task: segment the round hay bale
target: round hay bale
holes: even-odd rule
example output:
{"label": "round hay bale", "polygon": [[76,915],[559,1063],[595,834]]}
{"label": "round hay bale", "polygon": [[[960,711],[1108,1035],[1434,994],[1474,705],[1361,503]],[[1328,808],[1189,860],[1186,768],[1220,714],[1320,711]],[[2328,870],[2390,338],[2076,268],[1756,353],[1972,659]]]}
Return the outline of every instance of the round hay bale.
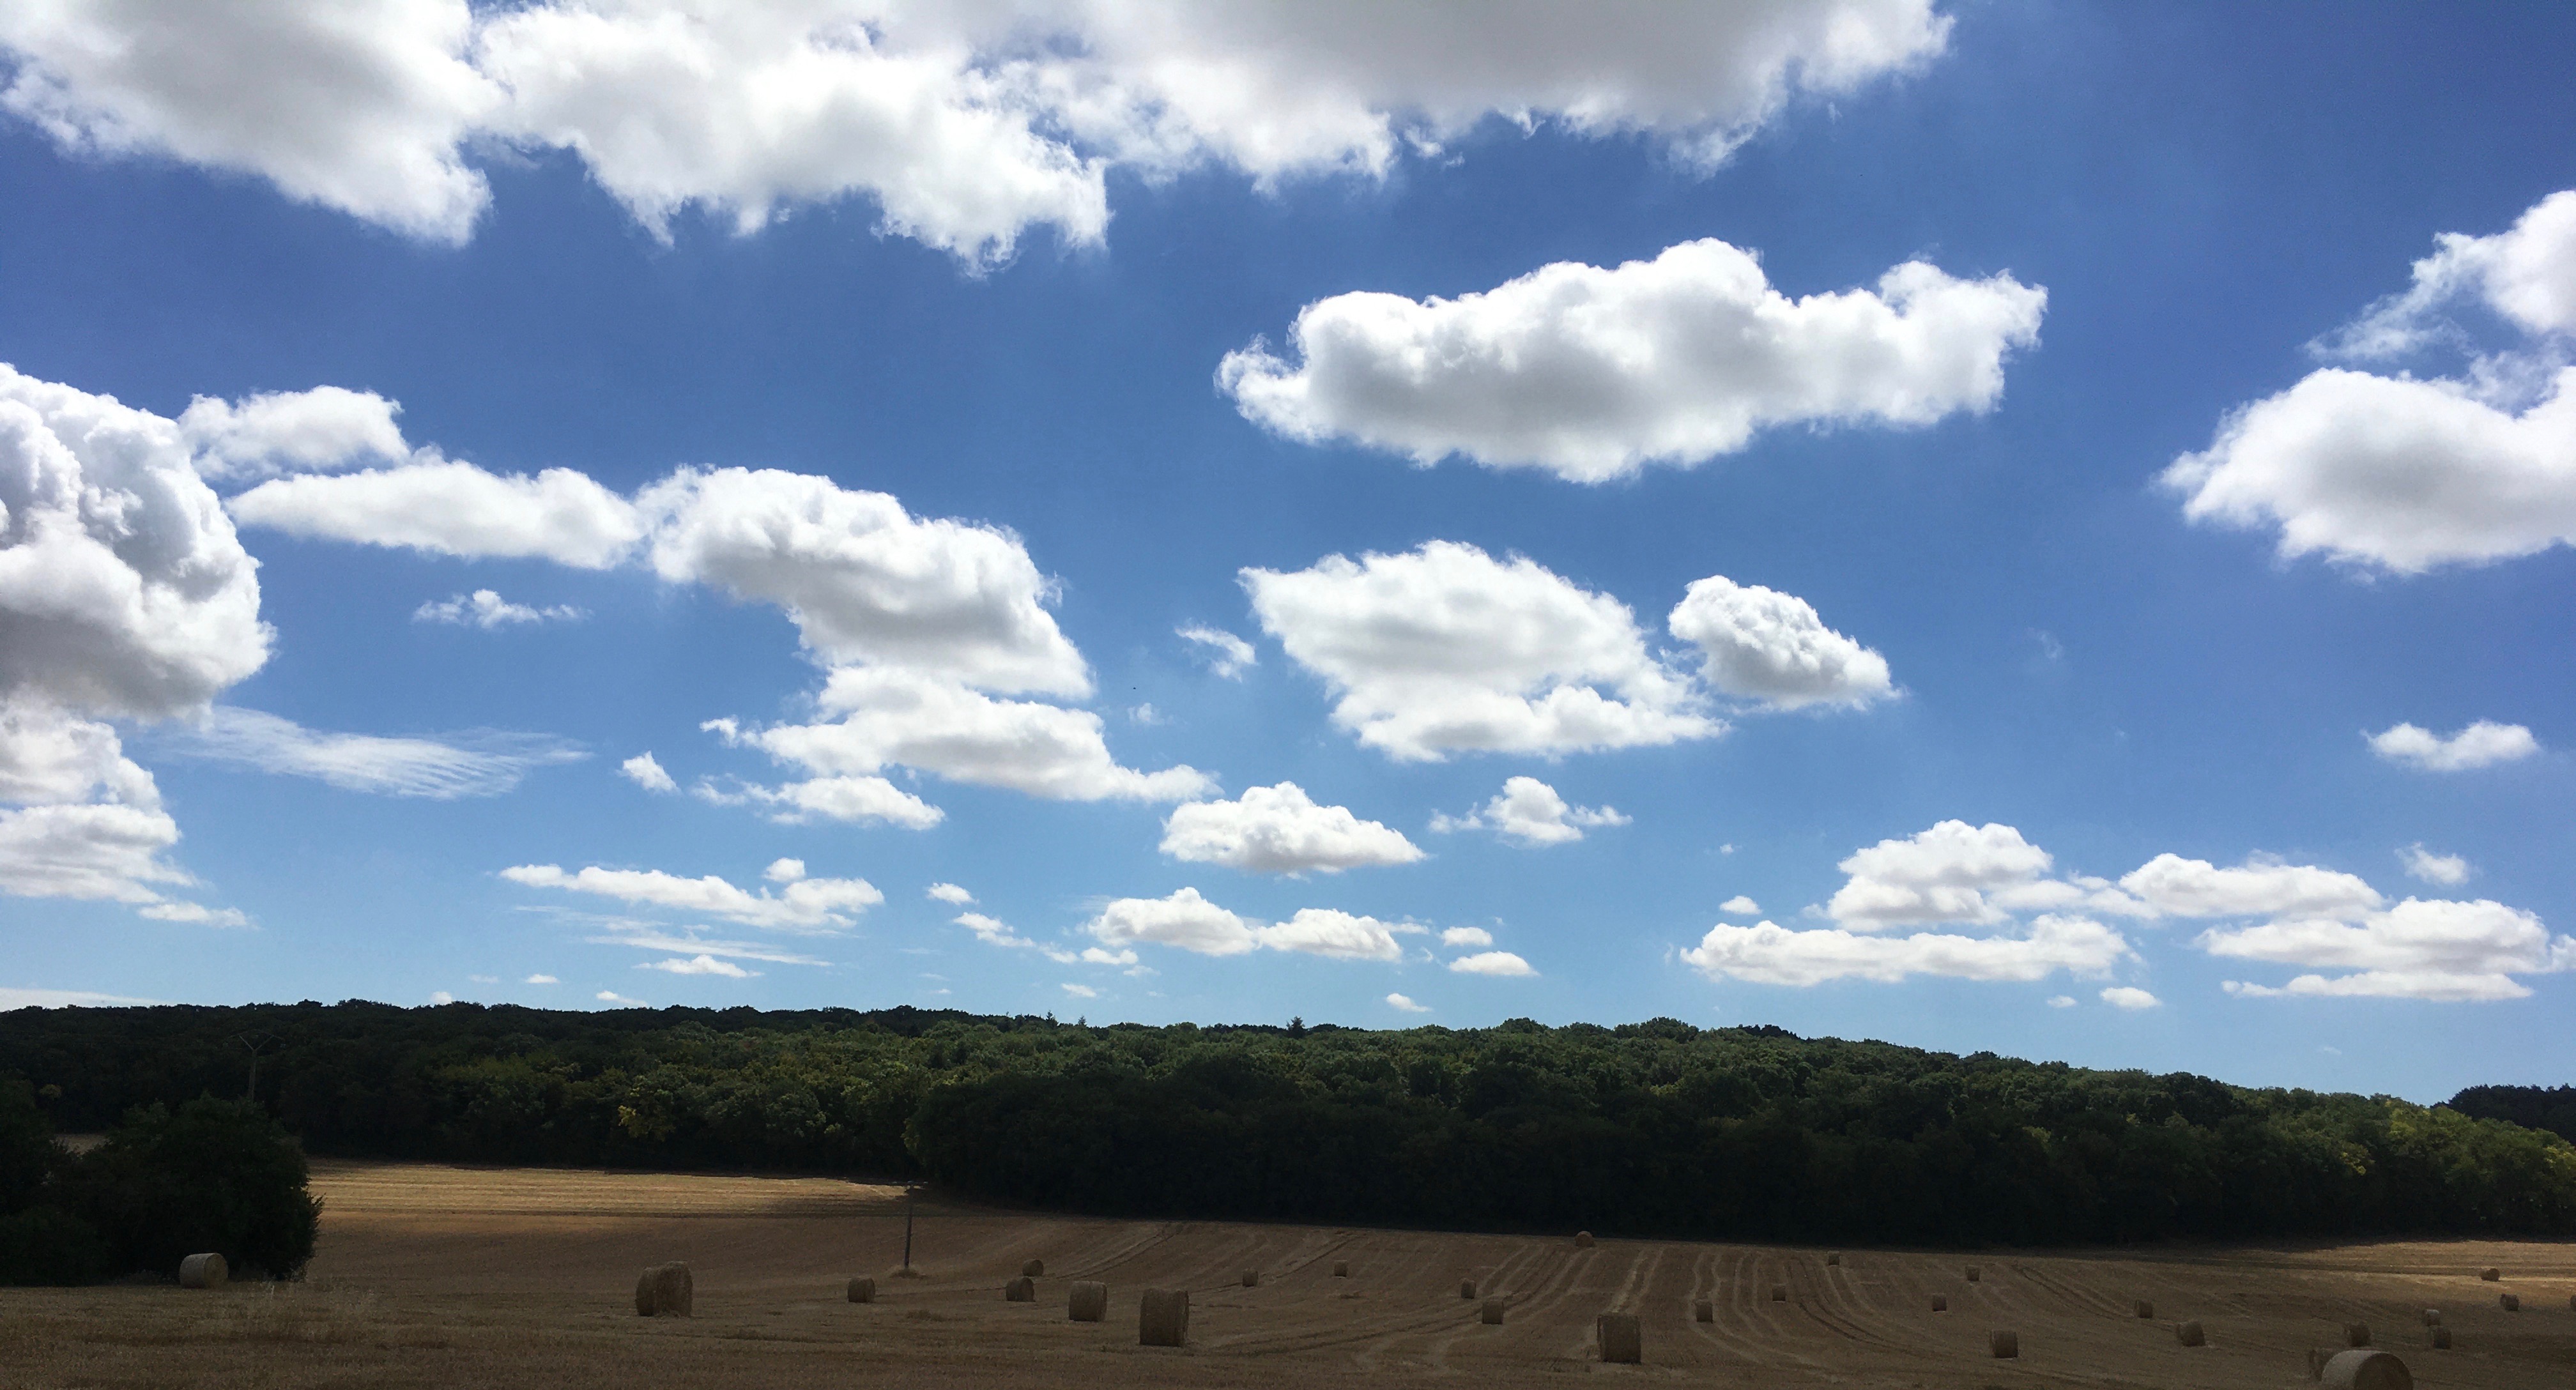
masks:
{"label": "round hay bale", "polygon": [[847,1290],[847,1301],[854,1303],[871,1303],[875,1302],[876,1288],[875,1281],[872,1277],[856,1276],[848,1279]]}
{"label": "round hay bale", "polygon": [[2319,1377],[2326,1390],[2413,1390],[2411,1373],[2401,1360],[2392,1353],[2376,1350],[2347,1350],[2328,1358]]}
{"label": "round hay bale", "polygon": [[1070,1285],[1068,1304],[1068,1317],[1070,1321],[1085,1322],[1100,1322],[1105,1320],[1109,1292],[1104,1281],[1076,1281]]}
{"label": "round hay bale", "polygon": [[1044,1276],[1044,1260],[1034,1258],[1024,1262],[1021,1272],[1023,1277],[1034,1278]]}
{"label": "round hay bale", "polygon": [[1575,1243],[1578,1248],[1592,1248],[1595,1244],[1595,1238],[1590,1231],[1578,1231],[1575,1237]]}
{"label": "round hay bale", "polygon": [[1840,1252],[1829,1252],[1825,1258],[1825,1264],[1830,1267],[1841,1266],[1843,1259]]}
{"label": "round hay bale", "polygon": [[1484,1325],[1500,1325],[1504,1323],[1507,1307],[1507,1299],[1494,1297],[1483,1300],[1480,1307],[1480,1323]]}
{"label": "round hay bale", "polygon": [[1242,1287],[1257,1287],[1260,1277],[1258,1269],[1247,1269],[1242,1270],[1240,1278]]}
{"label": "round hay bale", "polygon": [[2442,1315],[2438,1309],[2428,1308],[2423,1310],[2422,1315],[2423,1325],[2429,1328],[2443,1325]]}
{"label": "round hay bale", "polygon": [[2491,1282],[2500,1281],[2501,1273],[2499,1268],[2489,1267],[2481,1270],[2479,1275],[2480,1281]]}
{"label": "round hay bale", "polygon": [[1770,1299],[1774,1302],[1788,1302],[1788,1290],[1785,1284],[1776,1283],[1771,1286],[1770,1293]]}
{"label": "round hay bale", "polygon": [[1603,1313],[1596,1317],[1596,1336],[1602,1362],[1610,1364],[1642,1364],[1642,1343],[1639,1317],[1632,1313]]}
{"label": "round hay bale", "polygon": [[1997,1359],[2017,1359],[2019,1354],[2017,1332],[2008,1329],[1991,1331],[1989,1338],[1990,1355]]}
{"label": "round hay bale", "polygon": [[1023,1276],[1008,1282],[1005,1287],[1005,1301],[1016,1302],[1036,1302],[1035,1282],[1031,1277]]}
{"label": "round hay bale", "polygon": [[2447,1327],[2438,1326],[2431,1329],[2428,1340],[2431,1348],[2437,1350],[2449,1350],[2451,1346],[2451,1333]]}
{"label": "round hay bale", "polygon": [[1712,1300],[1703,1298],[1694,1300],[1692,1305],[1694,1320],[1699,1323],[1714,1323],[1714,1306]]}
{"label": "round hay bale", "polygon": [[2176,1329],[2178,1343],[2185,1347],[2201,1347],[2206,1345],[2206,1337],[2203,1325],[2197,1321],[2185,1321],[2177,1324]]}
{"label": "round hay bale", "polygon": [[683,1262],[668,1262],[646,1268],[640,1275],[636,1290],[636,1309],[639,1316],[669,1316],[688,1317],[693,1315],[693,1279],[689,1267]]}
{"label": "round hay bale", "polygon": [[2345,1337],[2347,1346],[2357,1348],[2368,1347],[2372,1339],[2368,1325],[2361,1323],[2345,1324]]}
{"label": "round hay bale", "polygon": [[2152,1302],[2147,1300],[2136,1300],[2133,1306],[2134,1316],[2140,1319],[2151,1319],[2155,1316]]}
{"label": "round hay bale", "polygon": [[1472,1301],[1477,1298],[1477,1287],[1474,1280],[1462,1280],[1459,1291],[1460,1299]]}
{"label": "round hay bale", "polygon": [[1147,1289],[1141,1297],[1139,1318],[1139,1345],[1180,1347],[1186,1345],[1189,1310],[1189,1296],[1186,1290]]}
{"label": "round hay bale", "polygon": [[1332,1276],[1338,1278],[1348,1278],[1350,1273],[1350,1264],[1346,1261],[1336,1261],[1332,1267]]}
{"label": "round hay bale", "polygon": [[2518,1295],[2511,1293],[2504,1293],[2499,1295],[2499,1304],[2504,1311],[2511,1312],[2519,1312],[2521,1307]]}
{"label": "round hay bale", "polygon": [[182,1260],[179,1271],[179,1280],[182,1287],[192,1289],[210,1289],[222,1287],[228,1281],[228,1266],[221,1253],[210,1253],[191,1254]]}
{"label": "round hay bale", "polygon": [[1948,1311],[1948,1304],[1946,1296],[1936,1295],[1931,1298],[1931,1311],[1938,1313]]}
{"label": "round hay bale", "polygon": [[1981,1281],[1981,1267],[1976,1265],[1965,1266],[1965,1276],[1966,1282],[1977,1283]]}

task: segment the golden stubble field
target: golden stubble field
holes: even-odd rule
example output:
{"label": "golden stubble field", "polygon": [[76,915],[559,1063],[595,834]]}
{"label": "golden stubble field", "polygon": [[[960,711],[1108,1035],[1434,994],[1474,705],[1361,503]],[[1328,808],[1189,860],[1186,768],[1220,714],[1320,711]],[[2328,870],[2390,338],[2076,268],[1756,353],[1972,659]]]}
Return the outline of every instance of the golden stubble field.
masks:
{"label": "golden stubble field", "polygon": [[[0,1291],[0,1385],[20,1390],[78,1387],[563,1387],[567,1390],[901,1385],[1075,1387],[1453,1383],[1565,1385],[1564,1376],[1751,1386],[2292,1388],[2306,1381],[2307,1350],[2342,1345],[2344,1324],[2362,1322],[2429,1387],[2576,1387],[2576,1245],[2473,1242],[1976,1254],[1850,1249],[1831,1267],[1823,1250],[1690,1243],[1448,1234],[1312,1226],[1087,1220],[923,1203],[915,1259],[925,1278],[897,1281],[903,1226],[900,1192],[830,1180],[318,1163],[314,1186],[327,1202],[321,1248],[303,1284],[190,1293],[172,1286]],[[642,1319],[631,1310],[638,1270],[674,1258],[694,1268],[695,1317]],[[1148,1286],[1192,1292],[1191,1345],[1179,1350],[1136,1345],[1137,1297]],[[1641,1316],[1645,1364],[1600,1365],[1592,1318],[1613,1309]],[[1064,1303],[1072,1279],[1106,1280],[1112,1295],[1106,1323],[1070,1323]],[[1004,1302],[1003,1286],[1032,1257],[1046,1262],[1036,1304]],[[1511,1300],[1504,1325],[1483,1326],[1460,1281]],[[2429,1351],[2421,1315],[2440,1309],[2456,1348]],[[878,1304],[846,1302],[850,1274],[878,1275]],[[1988,1331],[2017,1331],[2020,1359],[1991,1359]],[[2200,1320],[2209,1345],[2180,1347],[2173,1322]],[[2498,1292],[2519,1294],[2525,1311],[2505,1313]],[[1713,1321],[1694,1320],[1696,1299],[1712,1301]]]}

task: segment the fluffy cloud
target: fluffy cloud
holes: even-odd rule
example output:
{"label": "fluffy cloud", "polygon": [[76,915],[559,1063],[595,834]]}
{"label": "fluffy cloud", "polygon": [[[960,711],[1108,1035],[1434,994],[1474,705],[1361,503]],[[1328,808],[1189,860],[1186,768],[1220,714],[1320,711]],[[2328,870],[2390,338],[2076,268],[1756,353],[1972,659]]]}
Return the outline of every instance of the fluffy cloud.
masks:
{"label": "fluffy cloud", "polygon": [[327,385],[300,392],[258,393],[236,402],[200,396],[177,419],[181,434],[193,450],[198,473],[210,479],[260,478],[285,473],[327,471],[367,461],[402,462],[410,452],[395,421],[399,405],[379,395]]}
{"label": "fluffy cloud", "polygon": [[2423,881],[2448,886],[2455,886],[2466,881],[2475,871],[2463,856],[2439,854],[2428,850],[2419,842],[2402,848],[2397,853],[2407,875]]}
{"label": "fluffy cloud", "polygon": [[607,569],[627,558],[643,534],[643,522],[633,504],[583,474],[562,468],[544,470],[534,477],[494,474],[462,461],[427,457],[395,467],[338,475],[305,475],[269,480],[229,500],[228,507],[240,522],[305,537],[419,550],[468,558],[543,558],[576,568]]}
{"label": "fluffy cloud", "polygon": [[66,386],[36,380],[0,363],[0,698],[32,698],[91,714],[161,717],[193,710],[264,665],[273,635],[260,620],[256,569],[212,491],[199,478],[175,423]]}
{"label": "fluffy cloud", "polygon": [[192,877],[159,857],[180,838],[176,823],[158,807],[104,802],[85,804],[48,804],[0,811],[0,890],[14,895],[112,901],[140,906],[164,903],[162,888],[192,885]]}
{"label": "fluffy cloud", "polygon": [[1867,932],[1907,925],[1957,922],[1996,925],[2008,920],[2011,911],[2081,906],[2096,911],[2148,916],[2146,909],[2103,880],[2083,877],[2048,879],[2052,856],[2026,841],[2015,827],[1992,823],[1978,828],[1950,819],[1906,839],[1889,839],[1855,853],[1837,866],[1850,877],[1826,904],[1826,912],[1848,929]]}
{"label": "fluffy cloud", "polygon": [[1384,997],[1387,1004],[1401,1012],[1418,1014],[1431,1012],[1429,1007],[1418,1003],[1408,996],[1401,993],[1391,993]]}
{"label": "fluffy cloud", "polygon": [[1702,649],[1704,681],[1716,690],[1787,709],[1821,703],[1860,706],[1888,696],[1893,690],[1888,665],[1880,654],[1825,626],[1810,603],[1764,587],[1739,585],[1724,576],[1713,576],[1693,582],[1667,621],[1673,635]]}
{"label": "fluffy cloud", "polygon": [[[2319,346],[2328,356],[2367,361],[2448,345],[2471,350],[2468,370],[2460,376],[2381,375],[2340,366],[2320,369],[2284,391],[2230,413],[2207,450],[2180,457],[2163,477],[2183,498],[2186,517],[2244,527],[2277,527],[2283,557],[2319,553],[2360,568],[2410,574],[2453,563],[2477,563],[2530,554],[2576,538],[2576,370],[2565,367],[2568,334],[2576,334],[2576,189],[2553,194],[2494,237],[2443,234],[2436,255],[2416,264],[2412,289],[2377,305]],[[2471,335],[2443,314],[2448,305],[2472,300],[2526,336],[2523,347],[2477,356]]]}
{"label": "fluffy cloud", "polygon": [[2483,1001],[2525,997],[2531,992],[2513,976],[2576,969],[2576,940],[2550,934],[2535,915],[2486,900],[2463,902],[2408,899],[2387,910],[2364,914],[2358,921],[2282,919],[2247,927],[2206,931],[2194,944],[2217,956],[2349,972],[2341,975],[2306,974],[2279,988],[2229,981],[2229,992],[2252,996],[2289,995],[2404,997],[2444,1001]]}
{"label": "fluffy cloud", "polygon": [[927,886],[926,895],[934,900],[957,906],[969,905],[977,901],[971,892],[956,884],[944,882],[938,882]]}
{"label": "fluffy cloud", "polygon": [[677,783],[648,750],[625,760],[620,764],[619,773],[637,785],[651,792],[666,794],[677,792]]}
{"label": "fluffy cloud", "polygon": [[484,178],[462,162],[459,145],[499,103],[500,92],[464,59],[473,21],[465,0],[363,0],[319,6],[288,0],[246,0],[215,6],[122,3],[12,7],[0,19],[0,41],[18,61],[0,105],[41,127],[68,152],[161,156],[261,176],[287,194],[437,242],[462,243],[489,197]]}
{"label": "fluffy cloud", "polygon": [[1453,927],[1444,930],[1439,934],[1442,945],[1450,947],[1479,948],[1492,946],[1494,939],[1489,931],[1474,927]]}
{"label": "fluffy cloud", "polygon": [[1739,916],[1750,916],[1759,914],[1761,909],[1756,901],[1745,895],[1737,895],[1720,904],[1720,911],[1725,914]]}
{"label": "fluffy cloud", "polygon": [[1584,828],[1623,826],[1632,820],[1612,807],[1585,808],[1568,804],[1554,788],[1535,778],[1523,775],[1508,778],[1501,792],[1481,807],[1460,818],[1435,813],[1430,828],[1438,834],[1488,828],[1523,845],[1538,846],[1582,840]]}
{"label": "fluffy cloud", "polygon": [[759,747],[778,760],[833,777],[871,776],[890,763],[913,767],[960,782],[1001,787],[1051,799],[1177,801],[1213,790],[1211,778],[1185,765],[1147,773],[1117,765],[1106,747],[1101,718],[1091,712],[1032,702],[997,700],[976,691],[896,669],[858,667],[835,670],[819,700],[823,713],[840,716],[836,722],[744,729],[731,720],[708,721],[708,727],[730,743]]}
{"label": "fluffy cloud", "polygon": [[1176,629],[1176,634],[1200,648],[1211,672],[1223,679],[1239,679],[1245,670],[1257,664],[1257,653],[1250,643],[1232,633],[1203,626],[1187,626]]}
{"label": "fluffy cloud", "polygon": [[2446,772],[2472,770],[2529,757],[2539,751],[2539,745],[2527,727],[2480,720],[2465,727],[2446,739],[2412,723],[2402,723],[2367,738],[2374,753],[2384,760],[2428,771]]}
{"label": "fluffy cloud", "polygon": [[[1284,923],[1258,923],[1209,902],[1193,888],[1183,888],[1163,899],[1124,898],[1109,902],[1082,930],[1113,949],[1148,944],[1172,947],[1210,956],[1235,956],[1266,949],[1352,960],[1395,961],[1403,954],[1397,933],[1418,934],[1425,929],[1329,909],[1304,908]],[[1120,957],[1102,956],[1102,963],[1132,963],[1132,952]]]}
{"label": "fluffy cloud", "polygon": [[2109,1005],[2127,1011],[2140,1011],[2159,1007],[2162,1001],[2147,990],[2126,986],[2115,986],[2102,989],[2099,993],[2099,998]]}
{"label": "fluffy cloud", "polygon": [[913,829],[926,829],[943,821],[946,813],[879,776],[832,776],[804,780],[771,787],[738,781],[730,791],[711,781],[701,781],[692,791],[699,798],[718,805],[758,805],[771,808],[769,819],[778,824],[808,824],[823,820],[862,824],[891,824]]}
{"label": "fluffy cloud", "polygon": [[2270,915],[2349,917],[2381,906],[2381,895],[2357,876],[2312,866],[2301,866],[2256,860],[2237,868],[2219,868],[2208,862],[2164,853],[2120,879],[2120,886],[2162,914],[2184,917],[2232,917]]}
{"label": "fluffy cloud", "polygon": [[1361,820],[1345,807],[1317,805],[1296,783],[1281,782],[1275,786],[1249,788],[1233,801],[1193,802],[1177,807],[1166,820],[1161,852],[1185,861],[1213,863],[1252,872],[1296,874],[1311,871],[1333,874],[1352,867],[1412,863],[1424,854],[1399,832],[1378,822]]}
{"label": "fluffy cloud", "polygon": [[1279,0],[1211,6],[1084,0],[989,6],[921,6],[878,0],[747,6],[608,0],[469,9],[463,0],[376,0],[358,5],[56,6],[10,12],[0,31],[18,69],[1,102],[76,153],[162,155],[266,178],[286,193],[434,241],[462,241],[490,196],[461,151],[479,142],[573,151],[602,186],[657,231],[682,209],[701,206],[750,231],[788,207],[865,196],[888,229],[983,264],[1003,257],[1029,226],[1052,226],[1066,242],[1098,242],[1107,223],[1106,172],[1119,165],[1151,178],[1214,162],[1269,181],[1330,171],[1380,177],[1407,146],[1428,149],[1494,115],[1595,136],[1643,131],[1700,165],[1720,160],[1798,92],[1837,95],[1937,56],[1950,28],[1926,0],[1792,0],[1686,9],[1643,3],[1571,12],[1551,4],[1411,8]]}
{"label": "fluffy cloud", "polygon": [[1323,676],[1339,693],[1333,719],[1365,742],[1403,761],[1437,760],[1455,751],[1564,752],[1658,744],[1717,735],[1726,725],[1700,712],[1690,682],[1650,655],[1629,609],[1610,596],[1587,591],[1525,558],[1496,561],[1474,546],[1436,540],[1404,555],[1329,556],[1302,572],[1242,571],[1259,621],[1302,666]]}
{"label": "fluffy cloud", "polygon": [[550,864],[516,866],[502,870],[501,877],[524,886],[554,888],[617,899],[638,905],[705,914],[756,927],[794,931],[831,931],[849,926],[856,914],[883,901],[882,894],[863,879],[798,878],[777,891],[748,892],[713,874],[690,880],[655,870],[617,870],[591,866],[572,874]]}
{"label": "fluffy cloud", "polygon": [[[589,944],[625,947],[659,953],[699,953],[723,959],[754,960],[769,963],[820,966],[828,963],[810,956],[784,950],[769,944],[708,937],[697,927],[666,928],[656,924],[626,919],[609,919],[601,923],[605,933],[583,938]],[[532,977],[528,983],[557,983],[551,978],[542,980]]]}
{"label": "fluffy cloud", "polygon": [[532,624],[550,621],[577,621],[588,615],[578,608],[562,605],[541,608],[509,602],[492,589],[481,589],[444,600],[425,602],[412,615],[413,621],[477,627],[492,630],[515,624]]}
{"label": "fluffy cloud", "polygon": [[1723,924],[1711,927],[1698,946],[1681,951],[1681,958],[1713,979],[1732,978],[1757,983],[1807,987],[1845,978],[1893,983],[1918,974],[1986,981],[2031,982],[2061,971],[2083,976],[2101,976],[2136,954],[2119,932],[2091,919],[2050,914],[2039,917],[2023,932],[1983,937],[1923,932],[1902,937],[1861,934],[1837,928],[1791,930],[1766,921],[1750,927]]}
{"label": "fluffy cloud", "polygon": [[345,790],[437,799],[499,795],[514,789],[530,770],[587,758],[581,749],[541,735],[487,732],[437,739],[318,732],[271,714],[219,706],[169,739],[173,750],[186,756],[275,774],[308,777]]}
{"label": "fluffy cloud", "polygon": [[1224,358],[1218,379],[1246,417],[1284,436],[1312,443],[1344,438],[1431,465],[1454,453],[1493,467],[1535,467],[1587,484],[1633,475],[1650,462],[1689,466],[1744,448],[1759,429],[1797,423],[1925,426],[1957,411],[1987,411],[2001,396],[2006,354],[2035,342],[2046,293],[2003,275],[1965,282],[1918,261],[1888,270],[1876,287],[1790,299],[1771,287],[1754,255],[1713,238],[1670,247],[1655,259],[1606,269],[1570,262],[1552,264],[1486,292],[1419,301],[1380,292],[1343,293],[1305,306],[1290,331],[1293,363],[1257,343]]}
{"label": "fluffy cloud", "polygon": [[1447,968],[1453,972],[1505,978],[1535,977],[1538,973],[1519,955],[1505,951],[1483,951],[1451,960]]}

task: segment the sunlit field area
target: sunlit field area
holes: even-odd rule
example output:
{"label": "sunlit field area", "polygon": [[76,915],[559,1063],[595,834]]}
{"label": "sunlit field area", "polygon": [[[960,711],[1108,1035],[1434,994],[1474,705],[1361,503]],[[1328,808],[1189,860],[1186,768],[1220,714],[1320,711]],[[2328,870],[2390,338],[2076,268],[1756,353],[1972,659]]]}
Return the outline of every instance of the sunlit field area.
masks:
{"label": "sunlit field area", "polygon": [[[1538,1382],[1573,1373],[1770,1385],[2243,1387],[2302,1383],[2311,1349],[2341,1348],[2357,1322],[2428,1386],[2566,1386],[2576,1374],[2576,1245],[2479,1241],[2054,1252],[1811,1249],[1603,1239],[1587,1249],[1565,1234],[1470,1235],[1317,1226],[1098,1220],[1015,1213],[923,1199],[915,1217],[915,1279],[897,1278],[906,1224],[901,1190],[830,1180],[324,1162],[312,1184],[326,1204],[321,1246],[303,1282],[194,1291],[166,1284],[0,1291],[0,1384],[32,1390],[79,1387],[1048,1385],[1256,1385],[1320,1380]],[[672,1259],[692,1266],[694,1316],[641,1318],[632,1305],[639,1270]],[[1147,1287],[1190,1291],[1189,1343],[1177,1349],[1138,1346],[1137,1301]],[[1639,1315],[1643,1364],[1601,1365],[1593,1319],[1606,1310]],[[1073,1279],[1110,1286],[1104,1322],[1069,1322],[1065,1296]],[[1044,1262],[1034,1302],[1006,1302],[1003,1288],[1031,1259]],[[877,1302],[848,1302],[848,1277],[875,1276]],[[1989,1355],[1994,1330],[2018,1333],[2017,1359]],[[2431,1350],[2427,1309],[2452,1332],[2451,1350]],[[1479,1319],[1485,1297],[1508,1300],[1500,1326]],[[2200,1322],[2207,1345],[2180,1345],[2181,1321]]]}

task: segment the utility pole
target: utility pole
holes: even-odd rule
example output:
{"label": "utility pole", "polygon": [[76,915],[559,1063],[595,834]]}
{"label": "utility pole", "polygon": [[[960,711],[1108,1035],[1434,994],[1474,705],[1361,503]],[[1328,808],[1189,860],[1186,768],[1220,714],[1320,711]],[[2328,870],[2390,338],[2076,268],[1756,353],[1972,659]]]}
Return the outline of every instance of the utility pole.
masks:
{"label": "utility pole", "polygon": [[284,1041],[272,1034],[256,1030],[249,1030],[232,1036],[232,1041],[246,1049],[250,1055],[249,1080],[245,1095],[246,1103],[256,1104],[257,1065],[262,1050]]}
{"label": "utility pole", "polygon": [[902,1273],[908,1275],[914,1274],[912,1259],[915,1202],[917,1193],[917,1183],[909,1180],[905,1184],[906,1198],[906,1222]]}

